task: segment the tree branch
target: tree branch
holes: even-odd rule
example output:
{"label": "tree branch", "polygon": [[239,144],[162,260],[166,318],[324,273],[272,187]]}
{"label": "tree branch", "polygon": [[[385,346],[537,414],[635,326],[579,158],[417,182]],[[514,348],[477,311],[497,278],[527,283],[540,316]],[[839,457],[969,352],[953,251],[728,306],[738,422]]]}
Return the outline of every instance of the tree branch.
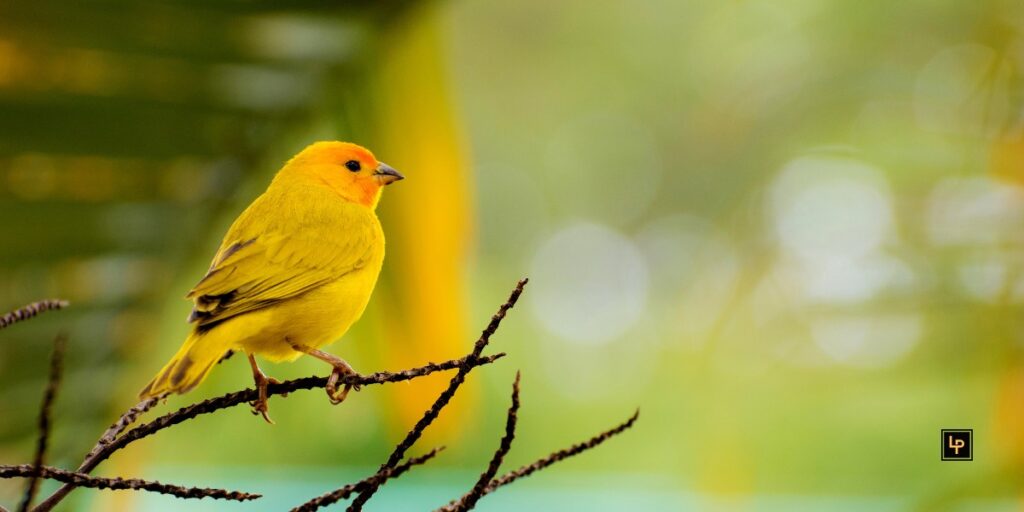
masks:
{"label": "tree branch", "polygon": [[139,490],[175,496],[179,498],[198,499],[207,498],[238,501],[247,501],[262,498],[260,494],[249,493],[212,488],[187,487],[137,479],[110,478],[94,477],[81,473],[68,471],[48,466],[38,467],[27,465],[0,465],[0,478],[13,478],[22,477],[50,479],[73,484],[80,487],[114,490]]}
{"label": "tree branch", "polygon": [[140,402],[128,410],[106,430],[92,450],[86,456],[87,460],[95,455],[105,446],[109,444],[126,429],[133,424],[144,414],[160,402],[161,397],[151,397]]}
{"label": "tree branch", "polygon": [[15,323],[32,318],[40,313],[51,310],[58,310],[68,306],[68,301],[57,299],[48,299],[29,304],[20,308],[0,316],[0,329],[5,328]]}
{"label": "tree branch", "polygon": [[[483,491],[483,495],[491,493],[499,488],[512,483],[521,478],[526,477],[537,471],[547,468],[553,464],[594,448],[611,438],[632,427],[638,418],[639,409],[633,415],[624,422],[583,442],[555,452],[530,464],[521,467],[492,480]],[[440,510],[447,510],[446,507]]]}
{"label": "tree branch", "polygon": [[294,508],[289,512],[311,512],[349,497],[354,493],[365,489],[372,485],[381,486],[386,480],[398,477],[414,466],[425,463],[445,448],[440,446],[419,457],[409,459],[393,468],[379,472],[354,484],[349,484],[333,491],[323,494]]}
{"label": "tree branch", "polygon": [[[448,387],[444,390],[413,428],[395,448],[387,460],[379,469],[378,474],[392,468],[403,458],[405,453],[419,438],[427,427],[436,419],[440,412],[449,402],[464,381],[466,376],[474,367],[469,364],[458,368],[456,375],[452,377]],[[519,281],[505,303],[501,305],[475,343],[472,353],[466,358],[468,363],[477,359],[488,344],[491,336],[495,333],[509,310],[515,305],[529,279],[524,278]],[[358,512],[373,495],[381,484],[371,485],[359,493],[347,509],[348,512]]]}
{"label": "tree branch", "polygon": [[451,510],[458,512],[465,512],[473,509],[478,501],[484,494],[484,490],[494,477],[510,449],[515,436],[517,420],[517,413],[520,406],[519,394],[520,390],[520,375],[518,371],[513,385],[512,402],[507,413],[505,431],[498,448],[493,455],[486,470],[481,474],[472,489],[458,500],[450,504]]}
{"label": "tree branch", "polygon": [[[33,467],[38,468],[43,466],[45,459],[51,427],[51,411],[61,380],[63,372],[63,360],[67,339],[63,334],[59,334],[55,339],[50,361],[47,385],[45,389],[43,401],[40,410],[38,424],[38,439],[33,461]],[[39,476],[34,474],[29,480],[18,510],[22,512],[27,512],[38,490]]]}

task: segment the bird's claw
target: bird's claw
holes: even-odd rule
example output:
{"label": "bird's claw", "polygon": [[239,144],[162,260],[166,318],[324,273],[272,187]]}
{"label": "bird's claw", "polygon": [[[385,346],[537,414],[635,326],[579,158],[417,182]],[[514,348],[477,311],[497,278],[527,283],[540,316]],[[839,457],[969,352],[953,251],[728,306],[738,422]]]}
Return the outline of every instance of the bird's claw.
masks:
{"label": "bird's claw", "polygon": [[268,407],[266,402],[253,401],[250,404],[252,407],[251,411],[253,415],[259,415],[269,424],[276,424],[269,416]]}
{"label": "bird's claw", "polygon": [[325,387],[325,390],[332,405],[337,405],[343,402],[346,398],[351,390],[359,391],[362,387],[358,384],[352,384],[346,383],[340,391],[337,388],[338,382],[342,376],[361,377],[361,375],[348,365],[343,366],[338,365],[334,367]]}
{"label": "bird's claw", "polygon": [[280,381],[271,377],[259,376],[256,379],[256,384],[259,395],[257,399],[249,403],[252,408],[251,412],[255,415],[260,415],[268,424],[276,424],[269,416],[268,397],[267,387],[271,384],[280,384]]}

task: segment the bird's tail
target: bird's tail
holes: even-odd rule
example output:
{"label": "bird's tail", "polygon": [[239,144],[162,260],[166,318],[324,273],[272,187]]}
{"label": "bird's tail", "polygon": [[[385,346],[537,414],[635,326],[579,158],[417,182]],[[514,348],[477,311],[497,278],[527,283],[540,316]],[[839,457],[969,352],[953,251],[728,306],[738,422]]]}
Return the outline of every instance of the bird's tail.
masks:
{"label": "bird's tail", "polygon": [[210,336],[213,331],[201,334],[194,331],[189,336],[175,355],[139,394],[140,400],[164,395],[170,393],[182,394],[192,389],[203,381],[213,367],[225,354],[230,349]]}

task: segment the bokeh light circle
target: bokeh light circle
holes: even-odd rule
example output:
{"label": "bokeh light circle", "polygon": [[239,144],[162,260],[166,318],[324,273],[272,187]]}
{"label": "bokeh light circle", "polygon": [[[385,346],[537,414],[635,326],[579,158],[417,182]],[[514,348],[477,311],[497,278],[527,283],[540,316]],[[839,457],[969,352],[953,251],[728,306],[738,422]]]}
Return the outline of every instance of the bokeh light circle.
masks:
{"label": "bokeh light circle", "polygon": [[771,207],[775,230],[784,249],[801,260],[820,263],[829,260],[856,258],[872,253],[891,235],[893,228],[893,214],[889,190],[883,176],[877,168],[858,161],[832,157],[811,156],[799,158],[787,164],[771,189]]}
{"label": "bokeh light circle", "polygon": [[591,223],[577,223],[557,231],[544,242],[535,254],[530,275],[533,283],[531,306],[534,313],[544,328],[566,341],[582,344],[604,344],[620,336],[636,322],[646,306],[649,286],[648,268],[642,254],[630,239],[604,226]]}

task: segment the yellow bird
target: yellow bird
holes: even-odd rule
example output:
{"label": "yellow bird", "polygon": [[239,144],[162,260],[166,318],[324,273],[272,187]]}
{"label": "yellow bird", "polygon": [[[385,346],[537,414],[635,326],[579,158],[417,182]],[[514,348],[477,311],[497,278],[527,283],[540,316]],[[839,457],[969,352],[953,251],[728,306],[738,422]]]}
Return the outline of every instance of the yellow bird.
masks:
{"label": "yellow bird", "polygon": [[338,392],[337,381],[343,375],[356,373],[346,361],[318,349],[340,338],[362,314],[374,288],[384,257],[384,235],[375,211],[384,186],[404,178],[398,171],[376,160],[371,152],[355,144],[342,142],[317,142],[304,149],[284,165],[266,190],[238,218],[229,229],[205,276],[186,296],[195,303],[188,320],[195,325],[179,351],[140,393],[142,399],[189,391],[203,381],[215,364],[230,351],[246,352],[260,395],[252,407],[268,421],[267,385],[277,381],[266,376],[256,363],[256,354],[270,361],[291,361],[306,353],[333,366],[326,391],[333,404],[344,400],[350,386]]}

